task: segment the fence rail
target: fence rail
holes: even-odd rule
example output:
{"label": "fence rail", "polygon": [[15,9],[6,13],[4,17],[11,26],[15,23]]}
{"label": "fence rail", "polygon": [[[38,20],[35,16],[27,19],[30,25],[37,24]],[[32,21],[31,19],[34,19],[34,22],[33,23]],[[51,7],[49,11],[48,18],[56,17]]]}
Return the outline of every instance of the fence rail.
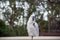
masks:
{"label": "fence rail", "polygon": [[32,37],[4,37],[0,37],[0,40],[55,40],[60,40],[60,37],[58,36],[41,36],[37,37],[33,37],[34,38],[32,39]]}

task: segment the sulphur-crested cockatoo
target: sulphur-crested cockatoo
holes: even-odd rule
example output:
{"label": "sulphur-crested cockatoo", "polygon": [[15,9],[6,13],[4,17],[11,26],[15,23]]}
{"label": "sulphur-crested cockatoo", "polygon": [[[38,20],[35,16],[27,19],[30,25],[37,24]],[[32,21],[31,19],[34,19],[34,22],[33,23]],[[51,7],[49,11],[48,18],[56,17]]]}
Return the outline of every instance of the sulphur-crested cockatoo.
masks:
{"label": "sulphur-crested cockatoo", "polygon": [[29,18],[28,22],[27,23],[27,31],[29,36],[39,36],[39,30],[37,22],[35,22],[35,14],[32,14]]}

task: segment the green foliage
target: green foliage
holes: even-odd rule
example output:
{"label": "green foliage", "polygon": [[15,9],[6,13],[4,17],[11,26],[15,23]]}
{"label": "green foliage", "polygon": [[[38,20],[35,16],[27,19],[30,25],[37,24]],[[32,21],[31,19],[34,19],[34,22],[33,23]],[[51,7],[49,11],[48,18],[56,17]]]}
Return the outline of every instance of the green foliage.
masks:
{"label": "green foliage", "polygon": [[48,32],[48,21],[43,20],[39,19],[37,22],[40,30],[40,32]]}
{"label": "green foliage", "polygon": [[0,36],[15,36],[17,34],[15,32],[10,30],[8,25],[5,25],[5,22],[1,20],[0,21]]}
{"label": "green foliage", "polygon": [[44,21],[44,25],[43,23],[44,27],[43,25],[44,32],[48,32],[48,21]]}
{"label": "green foliage", "polygon": [[6,26],[4,22],[5,21],[0,20],[0,28],[6,28],[3,26]]}
{"label": "green foliage", "polygon": [[9,26],[5,24],[5,22],[1,20],[0,21],[0,36],[27,36],[27,32],[26,27],[25,29],[22,25],[21,27],[19,26],[15,26],[13,31],[9,29]]}
{"label": "green foliage", "polygon": [[15,28],[14,26],[15,33],[16,31],[17,36],[27,36],[27,32],[26,28],[25,28],[22,26],[16,26]]}

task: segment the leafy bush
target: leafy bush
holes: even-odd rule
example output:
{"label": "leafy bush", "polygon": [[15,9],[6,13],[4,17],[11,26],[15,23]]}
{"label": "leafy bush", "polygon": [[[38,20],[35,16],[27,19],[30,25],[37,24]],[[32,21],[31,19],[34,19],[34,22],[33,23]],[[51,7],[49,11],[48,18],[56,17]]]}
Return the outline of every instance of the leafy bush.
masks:
{"label": "leafy bush", "polygon": [[10,30],[8,25],[6,25],[4,21],[0,20],[0,36],[15,36],[17,34],[15,32]]}
{"label": "leafy bush", "polygon": [[14,26],[15,33],[16,31],[17,36],[27,36],[27,32],[26,28],[25,28],[22,26],[16,26],[15,28]]}
{"label": "leafy bush", "polygon": [[27,36],[27,32],[26,28],[25,28],[22,26],[17,26],[17,24],[14,28],[14,30],[10,30],[9,27],[9,25],[6,25],[4,21],[0,20],[0,36]]}

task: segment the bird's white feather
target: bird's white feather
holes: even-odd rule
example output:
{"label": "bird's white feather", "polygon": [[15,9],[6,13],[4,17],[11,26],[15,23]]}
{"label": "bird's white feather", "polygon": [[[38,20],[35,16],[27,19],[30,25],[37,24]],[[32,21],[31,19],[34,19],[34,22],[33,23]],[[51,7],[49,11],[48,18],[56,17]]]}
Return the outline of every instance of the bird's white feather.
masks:
{"label": "bird's white feather", "polygon": [[[32,17],[36,15],[32,14],[29,19],[27,23],[27,31],[29,36],[39,36],[39,31],[38,24],[34,21],[32,20]],[[33,26],[33,24],[34,24],[34,25]]]}

